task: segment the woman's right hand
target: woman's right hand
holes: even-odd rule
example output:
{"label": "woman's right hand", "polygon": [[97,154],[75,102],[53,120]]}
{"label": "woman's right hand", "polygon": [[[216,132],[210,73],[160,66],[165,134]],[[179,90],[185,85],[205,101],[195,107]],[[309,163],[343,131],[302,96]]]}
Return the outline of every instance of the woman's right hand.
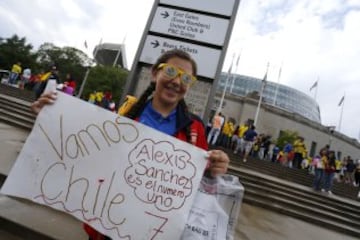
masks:
{"label": "woman's right hand", "polygon": [[56,90],[52,92],[48,92],[41,95],[36,101],[31,104],[31,108],[34,113],[38,114],[45,105],[53,104],[57,98],[57,92]]}

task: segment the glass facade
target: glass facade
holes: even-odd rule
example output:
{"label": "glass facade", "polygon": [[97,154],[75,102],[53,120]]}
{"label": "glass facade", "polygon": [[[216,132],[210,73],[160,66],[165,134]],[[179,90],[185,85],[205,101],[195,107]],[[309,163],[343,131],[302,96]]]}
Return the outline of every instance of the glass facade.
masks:
{"label": "glass facade", "polygon": [[[263,100],[266,103],[282,109],[292,113],[296,113],[306,118],[316,122],[321,123],[320,112],[319,107],[317,103],[314,99],[307,95],[302,92],[284,85],[279,84],[272,82],[267,81],[264,89]],[[228,80],[226,91],[227,94],[231,94],[243,97],[255,92],[259,93],[261,91],[262,79],[255,78],[241,75],[233,74],[228,78],[228,73],[222,73],[220,77],[219,85],[216,91],[222,92],[224,88],[226,81]]]}

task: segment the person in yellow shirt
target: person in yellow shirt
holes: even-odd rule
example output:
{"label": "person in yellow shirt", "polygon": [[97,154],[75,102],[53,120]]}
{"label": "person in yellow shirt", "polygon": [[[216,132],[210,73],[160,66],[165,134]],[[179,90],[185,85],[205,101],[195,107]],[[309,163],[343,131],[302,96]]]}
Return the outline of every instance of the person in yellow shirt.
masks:
{"label": "person in yellow shirt", "polygon": [[89,102],[93,104],[95,104],[96,94],[95,90],[94,92],[90,93],[88,101]]}
{"label": "person in yellow shirt", "polygon": [[9,85],[15,85],[17,82],[17,80],[19,76],[22,71],[21,64],[21,62],[18,62],[12,66],[11,72],[9,78]]}
{"label": "person in yellow shirt", "polygon": [[302,161],[304,158],[304,153],[306,153],[307,152],[303,137],[298,137],[294,142],[293,144],[294,152],[293,166],[296,168],[301,169],[301,165]]}
{"label": "person in yellow shirt", "polygon": [[224,148],[229,148],[230,146],[232,134],[234,130],[234,125],[232,121],[228,120],[226,121],[225,122],[222,130],[221,139],[221,146],[226,147]]}
{"label": "person in yellow shirt", "polygon": [[336,166],[335,178],[337,182],[341,182],[340,172],[342,167],[342,161],[339,159],[335,159],[335,168]]}
{"label": "person in yellow shirt", "polygon": [[95,104],[99,106],[101,105],[102,100],[104,96],[103,92],[99,91],[95,93]]}

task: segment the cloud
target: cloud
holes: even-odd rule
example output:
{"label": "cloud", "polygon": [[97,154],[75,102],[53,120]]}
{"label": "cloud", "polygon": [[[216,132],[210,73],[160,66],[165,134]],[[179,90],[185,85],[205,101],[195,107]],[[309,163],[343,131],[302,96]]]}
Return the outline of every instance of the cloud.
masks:
{"label": "cloud", "polygon": [[266,69],[267,62],[270,62],[269,81],[277,81],[279,67],[283,66],[280,82],[310,95],[309,89],[319,76],[320,81],[317,96],[317,100],[319,104],[324,125],[333,125],[338,126],[341,109],[337,107],[337,103],[346,92],[346,102],[345,102],[341,132],[356,138],[360,127],[351,123],[353,113],[360,113],[358,108],[352,107],[360,104],[360,98],[355,95],[353,89],[359,89],[360,85],[359,79],[360,75],[357,65],[360,59],[360,49],[358,45],[360,34],[357,30],[360,26],[359,2],[349,1],[332,0],[324,2],[306,0],[300,1],[285,1],[279,0],[271,1],[255,1],[245,0],[241,3],[230,44],[225,65],[230,64],[231,54],[243,49],[239,66],[238,73],[262,78]]}

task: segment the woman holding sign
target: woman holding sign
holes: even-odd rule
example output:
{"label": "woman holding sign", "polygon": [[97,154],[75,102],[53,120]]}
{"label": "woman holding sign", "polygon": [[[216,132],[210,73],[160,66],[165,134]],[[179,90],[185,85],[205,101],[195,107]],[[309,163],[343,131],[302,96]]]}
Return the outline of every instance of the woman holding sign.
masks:
{"label": "woman holding sign", "polygon": [[[199,117],[189,112],[185,102],[184,97],[188,90],[196,81],[197,65],[187,52],[176,49],[165,52],[158,59],[151,70],[153,80],[138,100],[125,114],[126,117],[133,119],[162,132],[173,136],[179,139],[190,143],[200,148],[207,150],[208,148],[204,125]],[[226,173],[228,167],[229,161],[227,154],[220,150],[212,150],[208,152],[209,165],[207,172],[213,176]],[[56,99],[56,92],[43,94],[39,99],[32,104],[32,108],[34,112],[38,113],[44,105],[53,103]],[[84,226],[91,239],[104,239],[104,237],[88,226]]]}

